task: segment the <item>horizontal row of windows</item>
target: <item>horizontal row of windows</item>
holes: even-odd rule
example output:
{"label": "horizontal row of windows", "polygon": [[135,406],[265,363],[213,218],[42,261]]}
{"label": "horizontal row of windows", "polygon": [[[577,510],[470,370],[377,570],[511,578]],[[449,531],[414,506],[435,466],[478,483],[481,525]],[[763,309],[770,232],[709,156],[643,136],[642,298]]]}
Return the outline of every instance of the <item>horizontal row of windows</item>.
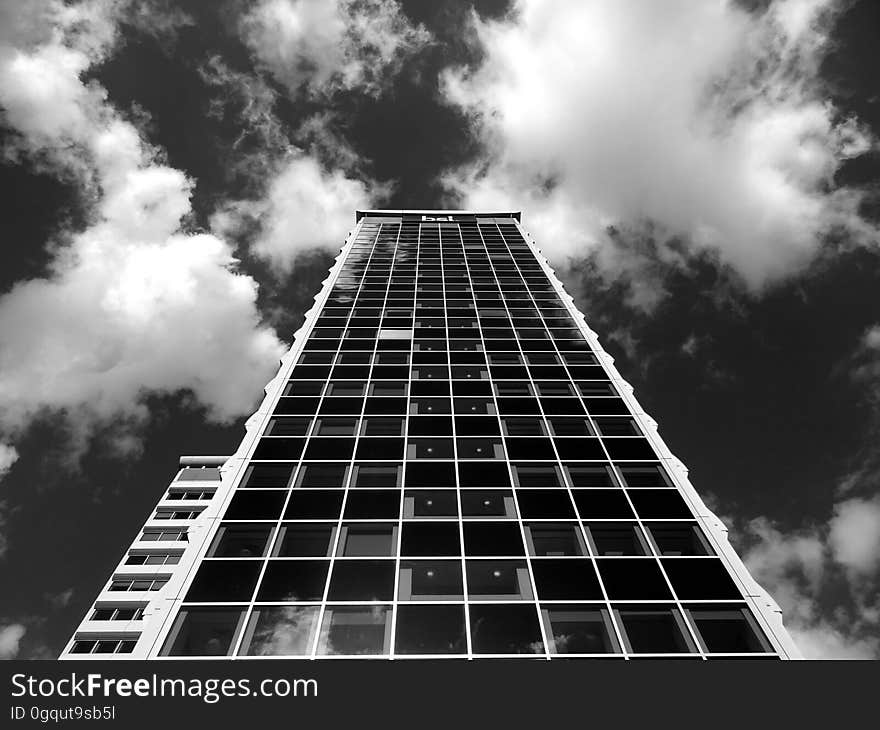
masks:
{"label": "horizontal row of windows", "polygon": [[[326,397],[380,396],[405,397],[411,388],[414,395],[446,395],[450,390],[448,372],[444,366],[421,366],[412,370],[412,382],[400,382],[395,378],[390,382],[379,380],[372,382],[350,379],[308,380],[298,379],[295,371],[292,379],[283,389],[283,396]],[[616,396],[617,392],[607,379],[577,380],[572,382],[552,380],[530,382],[526,380],[504,380],[488,383],[488,376],[475,369],[470,379],[463,373],[460,381],[452,380],[452,394],[466,396],[494,395],[500,398],[519,396],[572,397],[579,395],[585,397]]]}
{"label": "horizontal row of windows", "polygon": [[173,656],[212,656],[233,654],[239,634],[245,626],[238,654],[252,656],[308,656],[317,642],[317,655],[387,655],[391,653],[423,655],[467,655],[469,646],[474,654],[498,655],[537,654],[627,654],[740,653],[768,653],[773,651],[748,610],[742,607],[721,608],[693,605],[682,609],[660,605],[651,607],[615,606],[612,611],[580,604],[531,606],[533,605],[469,605],[469,623],[465,619],[464,605],[388,606],[354,606],[326,608],[322,618],[317,607],[270,606],[255,608],[245,623],[246,612],[235,607],[215,608],[185,607],[178,615],[161,654]]}
{"label": "horizontal row of windows", "polygon": [[[636,514],[643,519],[687,519],[692,516],[689,509],[677,490],[648,488],[636,490],[606,489],[543,489],[500,490],[495,493],[476,490],[472,493],[461,491],[461,509],[465,517],[516,517],[507,513],[513,509],[514,497],[521,517],[528,519],[575,519],[575,509],[582,519],[636,519]],[[436,504],[442,501],[434,493],[405,494],[402,505],[400,490],[327,491],[329,490],[293,490],[288,501],[288,492],[284,490],[261,490],[241,491],[235,494],[225,513],[226,520],[279,520],[283,514],[285,519],[337,519],[341,511],[343,519],[397,519],[403,511],[421,512],[425,503],[430,502],[428,509],[437,510]]]}
{"label": "horizontal row of windows", "polygon": [[373,488],[391,487],[486,488],[504,487],[537,488],[570,487],[584,489],[624,486],[634,489],[671,487],[672,483],[660,464],[634,463],[598,464],[594,463],[568,463],[563,468],[543,462],[515,462],[510,464],[488,461],[465,461],[456,462],[447,461],[406,463],[405,472],[401,463],[356,463],[352,466],[346,463],[304,463],[295,471],[295,464],[266,462],[249,464],[241,484],[245,488],[285,488],[290,486],[316,488],[343,488],[347,486]]}
{"label": "horizontal row of windows", "polygon": [[[584,557],[569,559],[554,557],[521,559],[510,558],[466,558],[463,581],[461,560],[396,561],[392,559],[349,558],[297,560],[273,559],[266,561],[221,559],[203,560],[186,594],[186,602],[320,602],[350,602],[391,601],[396,587],[398,600],[462,600],[466,589],[469,600],[533,600],[532,577],[539,600],[628,600],[742,600],[742,595],[719,559],[687,557],[668,558]],[[490,547],[482,545],[486,552],[516,555],[513,543]],[[507,543],[514,539],[501,533],[498,538]],[[454,553],[452,544],[446,554]]]}
{"label": "horizontal row of windows", "polygon": [[[221,525],[207,554],[209,558],[260,558],[268,554],[272,557],[331,557],[335,551],[336,557],[388,557],[397,555],[400,526],[396,523],[364,522],[284,522],[277,528],[258,523],[248,524],[229,522]],[[575,522],[526,522],[523,529],[528,555],[536,557],[629,556],[646,556],[655,553],[659,556],[704,556],[712,553],[707,541],[695,523],[645,523],[644,530],[637,523],[620,521],[583,524],[583,529]],[[430,526],[426,529],[410,528],[411,523],[404,522],[400,553],[407,556],[459,554],[458,527]],[[509,546],[518,551],[520,545],[514,540]]]}
{"label": "horizontal row of windows", "polygon": [[[315,419],[295,416],[277,416],[272,418],[264,431],[265,436],[313,436],[330,437],[362,436],[447,435],[474,436],[478,435],[516,437],[550,436],[561,437],[588,437],[600,435],[604,437],[641,436],[641,431],[632,417],[598,417],[592,420],[582,417],[551,417],[546,420],[535,416],[497,418],[480,415],[469,415],[452,418],[447,416],[418,416],[414,414],[408,420],[404,417],[380,417],[360,418],[356,416],[342,417],[326,416]],[[188,492],[189,496],[179,496],[173,489],[168,499],[210,499],[210,493]]]}

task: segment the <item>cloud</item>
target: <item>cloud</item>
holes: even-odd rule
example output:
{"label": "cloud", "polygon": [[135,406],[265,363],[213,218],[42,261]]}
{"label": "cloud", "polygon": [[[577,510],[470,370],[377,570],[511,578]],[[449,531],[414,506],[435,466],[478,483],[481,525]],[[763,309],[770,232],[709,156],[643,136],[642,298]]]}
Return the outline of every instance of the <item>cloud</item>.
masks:
{"label": "cloud", "polygon": [[112,52],[119,5],[97,2],[68,7],[57,2],[38,9],[45,28],[35,42],[0,48],[0,103],[5,111],[4,121],[15,133],[14,148],[63,175],[72,175],[90,202],[85,228],[63,232],[53,244],[54,255],[47,277],[19,282],[0,298],[0,431],[14,438],[45,412],[63,413],[81,441],[102,424],[119,423],[123,432],[115,443],[136,446],[137,440],[125,437],[148,418],[143,396],[153,393],[191,392],[213,420],[225,421],[250,412],[284,349],[272,330],[262,325],[256,306],[257,283],[238,271],[231,246],[216,236],[190,228],[192,180],[166,164],[135,127],[108,104],[104,88],[82,80],[83,73]]}
{"label": "cloud", "polygon": [[242,37],[262,66],[292,92],[310,95],[329,94],[342,90],[356,90],[361,94],[378,95],[411,54],[431,42],[430,34],[420,25],[412,25],[394,0],[261,0],[242,17],[240,27]]}
{"label": "cloud", "polygon": [[836,561],[847,568],[862,574],[870,574],[876,572],[880,566],[880,495],[870,500],[855,498],[836,504],[834,510],[834,515],[830,522],[829,544]]}
{"label": "cloud", "polygon": [[265,196],[261,199],[230,202],[218,210],[212,218],[212,226],[215,231],[228,235],[240,235],[242,231],[255,226],[258,231],[252,237],[250,253],[271,263],[278,274],[290,272],[298,254],[309,248],[341,248],[347,234],[354,226],[354,210],[368,207],[385,188],[374,183],[370,187],[362,180],[347,177],[341,169],[325,169],[315,157],[292,150],[288,159],[279,165],[279,171],[269,182]]}
{"label": "cloud", "polygon": [[13,659],[18,656],[20,649],[20,643],[27,630],[25,626],[19,623],[14,623],[0,626],[0,659],[5,660]]}
{"label": "cloud", "polygon": [[876,597],[878,579],[876,554],[871,558],[866,552],[876,543],[880,521],[876,512],[861,513],[866,503],[861,500],[849,500],[835,505],[833,516],[827,523],[785,533],[767,517],[758,517],[741,526],[732,521],[731,539],[736,543],[751,574],[774,598],[782,608],[785,625],[806,658],[880,659],[880,613]]}
{"label": "cloud", "polygon": [[823,92],[818,72],[840,2],[833,0],[776,0],[764,11],[749,13],[733,2],[608,0],[577,0],[549,3],[519,0],[505,19],[471,21],[483,61],[474,67],[447,69],[442,79],[443,98],[466,114],[485,152],[477,161],[448,172],[443,179],[451,194],[465,208],[523,208],[528,228],[541,233],[537,244],[555,261],[591,253],[609,280],[634,271],[630,279],[642,288],[630,304],[649,310],[663,297],[661,268],[684,268],[693,255],[709,256],[736,272],[754,292],[809,265],[828,232],[844,232],[861,244],[871,241],[876,231],[858,215],[863,192],[834,183],[842,163],[868,150],[875,142],[855,119],[842,118]]}
{"label": "cloud", "polygon": [[0,481],[7,474],[19,457],[18,451],[12,445],[0,443]]}

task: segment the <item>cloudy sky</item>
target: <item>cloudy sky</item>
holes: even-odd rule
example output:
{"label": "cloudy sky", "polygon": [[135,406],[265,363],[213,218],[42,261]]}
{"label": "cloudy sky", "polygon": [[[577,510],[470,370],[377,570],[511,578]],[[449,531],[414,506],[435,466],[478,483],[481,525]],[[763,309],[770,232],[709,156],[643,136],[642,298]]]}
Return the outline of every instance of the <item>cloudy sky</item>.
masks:
{"label": "cloudy sky", "polygon": [[781,604],[794,637],[808,657],[880,657],[880,252],[878,248],[880,141],[880,6],[869,0],[505,0],[429,2],[382,0],[84,0],[0,0],[0,241],[0,658],[56,656],[173,474],[180,454],[231,453],[360,207],[522,209],[524,225],[548,256],[675,454],[690,467],[692,482],[730,527],[732,539],[754,574]]}

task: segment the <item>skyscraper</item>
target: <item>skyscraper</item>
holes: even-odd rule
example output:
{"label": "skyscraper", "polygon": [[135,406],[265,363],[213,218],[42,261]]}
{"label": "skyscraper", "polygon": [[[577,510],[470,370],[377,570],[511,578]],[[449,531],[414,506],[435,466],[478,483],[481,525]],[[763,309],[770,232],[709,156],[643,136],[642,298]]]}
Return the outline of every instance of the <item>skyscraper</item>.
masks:
{"label": "skyscraper", "polygon": [[181,457],[181,468],[72,638],[62,657],[472,657],[586,657],[631,658],[656,656],[797,658],[774,601],[753,580],[726,540],[724,529],[689,483],[685,467],[672,455],[544,259],[522,231],[519,212],[359,211],[352,231],[234,454],[228,457]]}

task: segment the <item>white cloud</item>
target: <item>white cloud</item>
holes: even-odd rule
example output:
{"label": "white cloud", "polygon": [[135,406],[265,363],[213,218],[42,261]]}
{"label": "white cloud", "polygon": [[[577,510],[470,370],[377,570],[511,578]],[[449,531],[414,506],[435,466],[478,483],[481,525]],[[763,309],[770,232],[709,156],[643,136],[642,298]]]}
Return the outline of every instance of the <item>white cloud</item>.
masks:
{"label": "white cloud", "polygon": [[[862,195],[854,190],[834,187],[833,176],[845,159],[863,153],[874,141],[852,120],[842,120],[821,91],[818,74],[838,0],[775,0],[765,13],[748,13],[734,3],[685,0],[657,3],[634,0],[574,0],[550,3],[520,0],[504,20],[472,20],[483,58],[480,66],[446,71],[443,86],[445,98],[468,115],[487,152],[482,160],[449,172],[444,181],[466,208],[523,208],[527,227],[540,233],[537,243],[554,259],[593,252],[608,278],[645,265],[639,241],[648,237],[657,246],[651,255],[674,267],[687,261],[670,242],[685,241],[687,253],[707,251],[735,269],[753,290],[799,270],[811,261],[825,233],[836,227],[865,242],[875,233],[856,212]],[[642,291],[631,304],[650,309],[663,294]]]}
{"label": "white cloud", "polygon": [[834,510],[834,515],[830,522],[829,543],[836,561],[848,568],[861,573],[870,573],[880,568],[880,495],[870,500],[855,498],[836,504]]}
{"label": "white cloud", "polygon": [[8,444],[0,443],[0,481],[7,474],[19,457],[18,451],[12,446]]}
{"label": "white cloud", "polygon": [[[880,615],[877,610],[876,587],[879,576],[876,571],[852,570],[853,567],[866,568],[869,560],[864,553],[865,546],[875,539],[877,526],[853,516],[859,500],[849,500],[836,506],[832,517],[826,525],[816,526],[785,534],[765,517],[753,519],[743,527],[732,531],[731,536],[740,546],[744,561],[751,574],[774,598],[782,608],[785,625],[806,658],[868,659],[880,657]],[[842,544],[839,535],[844,528],[848,534]]]}
{"label": "white cloud", "polygon": [[430,36],[422,26],[413,26],[401,11],[395,0],[261,0],[241,19],[241,35],[259,61],[281,83],[294,93],[302,91],[311,94],[331,93],[341,89],[376,95],[393,75],[399,71],[405,59],[414,51],[430,42]]}
{"label": "white cloud", "polygon": [[0,660],[7,660],[16,658],[20,650],[20,643],[26,632],[26,627],[19,623],[6,624],[0,627]]}
{"label": "white cloud", "polygon": [[365,182],[351,178],[339,169],[325,169],[315,157],[293,151],[287,161],[279,165],[279,172],[271,178],[265,196],[258,200],[246,200],[229,203],[215,214],[211,225],[216,232],[233,234],[253,221],[258,224],[258,232],[251,245],[250,253],[272,263],[276,270],[289,273],[299,252],[309,248],[341,248],[347,234],[354,226],[354,211],[359,208],[368,208],[376,197],[384,194],[385,187],[372,183],[369,188]]}
{"label": "white cloud", "polygon": [[[181,172],[165,165],[135,127],[108,105],[103,88],[83,83],[81,73],[106,56],[113,44],[117,4],[100,2],[70,7],[53,3],[43,17],[49,29],[35,45],[0,48],[0,101],[5,111],[5,121],[18,135],[15,145],[69,175],[72,171],[93,196],[88,227],[62,235],[47,277],[18,283],[0,299],[0,429],[14,437],[47,410],[64,412],[81,439],[97,425],[118,421],[129,427],[148,417],[141,398],[146,394],[191,391],[214,419],[225,420],[250,412],[284,348],[271,330],[261,325],[256,306],[257,285],[251,278],[237,273],[231,246],[212,234],[189,232],[181,223],[191,214],[190,197],[193,183]],[[116,444],[137,443],[123,434]]]}

